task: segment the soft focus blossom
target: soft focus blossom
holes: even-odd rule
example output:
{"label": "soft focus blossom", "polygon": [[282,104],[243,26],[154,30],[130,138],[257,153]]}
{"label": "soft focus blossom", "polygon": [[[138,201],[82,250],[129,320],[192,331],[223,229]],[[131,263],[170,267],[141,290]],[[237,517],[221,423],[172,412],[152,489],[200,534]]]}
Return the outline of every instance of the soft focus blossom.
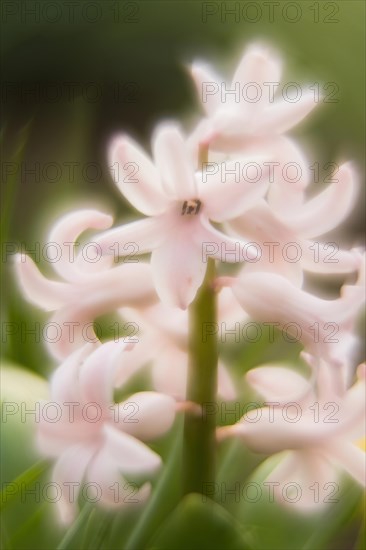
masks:
{"label": "soft focus blossom", "polygon": [[345,273],[359,270],[361,258],[360,252],[339,250],[336,243],[323,243],[311,239],[324,234],[335,228],[347,217],[354,205],[358,189],[356,174],[349,162],[342,165],[337,173],[337,180],[312,199],[296,206],[292,202],[288,203],[286,194],[282,198],[283,205],[280,212],[264,200],[241,216],[225,224],[227,230],[242,238],[256,242],[260,256],[258,261],[246,263],[246,271],[261,271],[276,272],[289,278],[292,282],[301,286],[303,270],[318,273]]}
{"label": "soft focus blossom", "polygon": [[[113,399],[116,373],[127,353],[126,346],[112,341],[97,347],[89,344],[74,352],[55,372],[51,380],[51,407],[57,406],[59,413],[56,421],[49,421],[47,415],[42,414],[38,432],[38,446],[42,454],[57,459],[51,478],[60,487],[62,496],[57,503],[61,520],[68,524],[75,515],[77,498],[83,480],[96,484],[99,504],[106,506],[126,505],[130,500],[126,498],[131,492],[131,484],[127,483],[123,476],[149,475],[154,474],[161,464],[161,457],[140,441],[153,439],[162,435],[170,429],[175,415],[175,401],[169,396],[149,391],[136,393],[123,402],[116,404]],[[136,496],[139,502],[149,495],[149,484],[143,484]]]}
{"label": "soft focus blossom", "polygon": [[201,121],[191,137],[192,144],[196,148],[203,143],[208,144],[212,150],[237,151],[253,145],[260,147],[268,138],[280,136],[302,121],[316,105],[316,99],[312,91],[302,91],[301,97],[294,101],[287,97],[275,98],[275,92],[282,78],[282,63],[275,53],[267,47],[257,44],[252,44],[246,50],[234,74],[231,84],[227,83],[206,65],[200,62],[193,63],[192,76],[196,85],[199,97],[207,117]]}
{"label": "soft focus blossom", "polygon": [[50,353],[58,359],[64,359],[74,350],[86,343],[86,334],[88,342],[97,340],[92,324],[96,317],[112,311],[120,306],[147,303],[156,298],[150,275],[149,266],[143,263],[127,263],[112,267],[113,258],[95,255],[90,246],[80,251],[74,247],[77,237],[88,228],[101,229],[109,227],[113,221],[111,217],[95,210],[79,210],[62,217],[52,230],[48,242],[54,244],[61,253],[51,265],[62,281],[51,280],[43,276],[31,258],[26,255],[18,255],[16,259],[16,273],[23,292],[30,302],[47,311],[55,311],[49,322],[54,324],[57,338],[50,338],[47,343]]}
{"label": "soft focus blossom", "polygon": [[[171,395],[180,400],[185,400],[187,380],[188,358],[188,311],[170,307],[160,302],[147,307],[133,308],[121,308],[120,312],[124,319],[133,320],[139,326],[138,343],[129,353],[127,361],[119,371],[119,384],[122,385],[134,373],[140,368],[147,364],[151,364],[153,385],[156,390]],[[210,326],[202,328],[202,337],[206,335],[205,328],[211,336],[216,332],[220,336],[222,330],[231,329],[238,320],[242,320],[245,314],[230,290],[223,288],[219,294],[218,299],[218,317],[220,321],[217,327]],[[236,396],[236,389],[223,361],[219,358],[218,373],[218,393],[221,398],[232,401]]]}
{"label": "soft focus blossom", "polygon": [[[127,136],[116,137],[111,145],[109,155],[110,166],[114,167],[114,179],[119,189],[129,202],[149,218],[127,224],[107,232],[95,240],[107,254],[118,247],[121,257],[129,252],[123,249],[125,243],[133,241],[137,244],[140,253],[152,251],[151,262],[154,283],[159,296],[165,303],[185,309],[193,300],[205,274],[208,256],[227,261],[242,261],[246,252],[250,258],[251,249],[246,250],[246,243],[230,238],[212,226],[210,222],[222,222],[235,217],[252,207],[264,194],[268,186],[267,170],[263,168],[262,179],[254,183],[237,178],[235,173],[228,174],[230,166],[226,166],[227,172],[224,180],[221,172],[211,175],[208,181],[203,181],[202,172],[196,172],[190,160],[187,148],[182,135],[176,125],[166,124],[159,128],[153,141],[154,165],[147,155]],[[241,255],[226,254],[226,246],[231,252],[239,243],[241,247]],[[130,179],[131,165],[138,168],[136,179]],[[205,255],[205,243],[210,244]]]}
{"label": "soft focus blossom", "polygon": [[[115,184],[126,200],[146,217],[112,229],[112,217],[96,210],[79,210],[62,217],[55,225],[46,243],[58,253],[51,263],[57,279],[44,277],[29,255],[16,255],[16,275],[22,291],[31,303],[52,314],[49,321],[57,335],[46,342],[52,356],[62,361],[50,380],[50,401],[45,403],[37,434],[37,448],[43,456],[55,459],[51,480],[61,489],[57,505],[62,523],[74,520],[81,488],[86,481],[96,488],[96,500],[104,507],[128,506],[134,477],[140,487],[134,499],[143,503],[151,493],[149,480],[161,466],[161,457],[144,443],[166,434],[174,423],[176,409],[194,415],[194,431],[203,418],[202,397],[190,389],[205,389],[214,402],[217,393],[223,400],[235,400],[239,391],[216,345],[235,333],[244,317],[281,329],[288,342],[302,342],[304,349],[301,355],[310,374],[306,378],[294,369],[270,363],[248,371],[246,381],[265,401],[235,424],[218,429],[219,439],[232,436],[242,439],[249,449],[278,460],[265,480],[272,485],[277,501],[311,512],[328,497],[330,487],[337,487],[343,471],[365,486],[365,364],[355,368],[358,343],[356,321],[365,300],[365,255],[360,249],[339,250],[336,243],[326,242],[326,234],[338,226],[352,211],[359,188],[356,170],[348,161],[333,173],[332,183],[310,200],[307,195],[312,169],[303,147],[285,133],[303,120],[317,103],[313,90],[307,90],[295,101],[276,92],[282,76],[282,62],[270,48],[255,43],[246,49],[229,85],[203,63],[193,63],[192,73],[206,116],[186,139],[176,123],[160,124],[152,139],[152,159],[127,135],[116,136],[109,146],[109,164]],[[325,299],[309,293],[303,285],[303,275],[308,272],[326,275],[344,272],[358,278],[353,284],[347,278],[337,299]],[[208,258],[241,264],[237,276],[218,276],[198,306],[202,309],[196,319],[196,308],[186,311],[204,280]],[[92,327],[97,317],[116,312],[134,333],[102,345]],[[151,368],[151,391],[137,392],[121,403],[115,402],[135,373],[145,367]],[[209,462],[214,425],[201,426],[203,456]],[[90,228],[99,233],[80,248],[77,238]],[[300,486],[300,497],[287,499],[283,488],[291,484]],[[188,365],[198,365],[200,379],[188,379]],[[258,177],[249,180],[248,166],[259,168]],[[149,261],[131,258],[131,248],[136,256],[151,252]],[[201,362],[191,355],[197,348]],[[184,454],[196,453],[197,449],[184,449]],[[46,411],[57,409],[57,419]],[[300,177],[289,174],[292,165]],[[201,378],[208,371],[208,385]],[[201,315],[208,323],[196,323]],[[128,256],[123,264],[115,259]],[[213,291],[217,291],[216,312]],[[314,486],[321,492],[316,499]],[[216,372],[216,349],[219,353]]]}
{"label": "soft focus blossom", "polygon": [[[259,272],[248,272],[244,268],[239,277],[226,280],[232,289],[234,294],[246,313],[256,321],[269,323],[291,335],[292,341],[301,341],[309,352],[318,357],[329,361],[340,367],[347,358],[349,343],[355,323],[365,301],[365,292],[363,274],[359,276],[358,284],[352,285],[344,285],[341,290],[341,295],[338,299],[328,300],[320,298],[300,289],[286,278],[275,273]],[[360,270],[363,264],[360,257]],[[221,283],[225,284],[225,277]]]}
{"label": "soft focus blossom", "polygon": [[[366,469],[365,452],[358,444],[365,432],[365,364],[358,368],[358,380],[346,392],[339,394],[328,372],[319,376],[316,391],[304,377],[287,368],[271,367],[257,368],[249,372],[247,376],[251,385],[264,396],[269,406],[250,411],[235,425],[221,429],[221,437],[236,436],[242,438],[246,445],[255,452],[267,454],[279,453],[280,462],[271,472],[265,482],[273,484],[275,498],[283,504],[288,504],[304,511],[311,511],[327,502],[325,498],[329,492],[329,487],[339,487],[339,470],[344,470],[362,485],[366,486]],[[297,484],[300,488],[300,494],[287,497],[282,488],[287,484]],[[323,498],[316,500],[314,492],[316,483]]]}

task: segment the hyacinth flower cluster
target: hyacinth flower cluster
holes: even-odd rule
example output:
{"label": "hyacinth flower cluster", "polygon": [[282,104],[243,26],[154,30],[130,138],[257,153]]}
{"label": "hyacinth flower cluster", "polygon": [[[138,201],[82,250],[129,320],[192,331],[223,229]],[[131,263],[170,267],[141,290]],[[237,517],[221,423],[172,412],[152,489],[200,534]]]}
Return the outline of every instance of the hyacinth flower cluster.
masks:
{"label": "hyacinth flower cluster", "polygon": [[[149,443],[170,431],[178,414],[185,414],[182,493],[198,492],[215,479],[213,454],[222,441],[235,437],[256,454],[279,456],[277,466],[267,475],[270,482],[298,481],[305,495],[295,506],[301,511],[317,509],[308,486],[333,482],[345,471],[359,484],[365,485],[364,423],[365,419],[365,366],[356,364],[357,321],[364,302],[364,255],[361,249],[342,250],[319,238],[338,226],[352,211],[360,189],[356,170],[350,162],[342,163],[333,182],[309,199],[307,191],[311,180],[310,162],[299,144],[286,134],[317,106],[311,90],[295,102],[277,97],[273,84],[281,81],[282,61],[270,48],[255,43],[246,49],[229,85],[203,62],[193,63],[191,72],[205,115],[190,133],[185,133],[176,121],[159,124],[152,138],[150,155],[126,134],[114,136],[108,150],[112,179],[126,201],[142,215],[135,221],[112,228],[112,216],[94,209],[69,212],[56,223],[48,239],[59,246],[61,258],[53,264],[56,278],[46,278],[27,254],[16,257],[17,278],[26,299],[51,314],[50,321],[60,329],[61,337],[47,343],[49,353],[58,364],[50,382],[50,399],[66,411],[59,423],[42,422],[38,427],[37,444],[41,454],[55,459],[52,478],[58,484],[93,482],[101,489],[98,505],[110,508],[132,506],[125,497],[125,479],[143,478],[136,499],[143,505],[151,496],[153,479],[165,465]],[[214,416],[204,417],[205,404],[236,400],[242,383],[234,378],[229,365],[217,352],[221,330],[245,319],[272,325],[303,345],[302,359],[307,375],[285,365],[266,364],[247,371],[245,381],[264,401],[262,409],[248,412],[234,424],[220,427]],[[138,337],[101,341],[91,325],[98,317],[112,312],[138,326]],[[306,273],[344,276],[339,296],[328,300],[306,289]],[[135,393],[119,402],[115,397],[137,373],[148,365],[152,389]],[[58,503],[59,517],[66,524],[77,516],[77,495],[65,492]],[[238,100],[236,94],[222,94],[222,89],[242,89],[250,85],[258,92],[255,101]],[[75,250],[78,237],[88,230],[95,230],[89,242],[92,258]],[[290,401],[303,413],[295,423],[285,416]],[[92,404],[100,413],[92,423],[81,411]],[[132,262],[119,260],[131,255],[131,244],[136,256]],[[286,505],[281,492],[274,490],[278,503]],[[296,165],[298,177],[290,176],[289,169]],[[84,326],[90,328],[86,342]],[[75,403],[72,416],[69,403]]]}

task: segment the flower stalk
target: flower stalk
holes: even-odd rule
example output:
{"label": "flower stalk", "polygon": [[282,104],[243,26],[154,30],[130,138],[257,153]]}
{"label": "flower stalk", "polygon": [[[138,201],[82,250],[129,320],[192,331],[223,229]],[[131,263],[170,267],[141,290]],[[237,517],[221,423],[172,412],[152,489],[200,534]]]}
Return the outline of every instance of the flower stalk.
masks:
{"label": "flower stalk", "polygon": [[216,293],[214,289],[215,263],[214,259],[209,259],[206,275],[203,283],[189,309],[189,337],[187,399],[200,405],[203,413],[199,416],[186,412],[184,431],[183,466],[183,490],[185,494],[192,492],[204,493],[207,484],[214,482],[215,472],[215,430],[216,426],[215,409],[217,382],[217,369],[218,359],[217,338],[213,333],[203,337],[206,332],[203,328],[209,326],[213,326],[216,321]]}

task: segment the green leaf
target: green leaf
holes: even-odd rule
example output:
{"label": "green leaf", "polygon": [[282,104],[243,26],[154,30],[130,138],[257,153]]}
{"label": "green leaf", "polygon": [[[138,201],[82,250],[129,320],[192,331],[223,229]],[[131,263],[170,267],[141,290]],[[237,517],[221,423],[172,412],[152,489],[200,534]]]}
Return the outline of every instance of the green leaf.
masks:
{"label": "green leaf", "polygon": [[1,492],[0,512],[11,502],[17,497],[21,489],[24,490],[24,487],[28,486],[36,480],[45,472],[49,465],[48,461],[44,460],[38,462],[24,472],[11,482],[6,484],[4,488]]}
{"label": "green leaf", "polygon": [[183,419],[179,419],[174,441],[167,461],[150,498],[125,545],[123,550],[139,550],[144,547],[147,540],[153,535],[172,509],[178,503],[181,489],[180,484],[180,477],[181,467]]}
{"label": "green leaf", "polygon": [[79,514],[74,522],[67,531],[65,535],[59,544],[56,550],[70,550],[79,547],[79,545],[75,543],[80,535],[84,530],[88,520],[94,506],[90,503],[86,503]]}
{"label": "green leaf", "polygon": [[190,494],[184,498],[164,524],[148,547],[149,550],[193,550],[244,550],[250,547],[234,518],[223,508],[209,499],[204,500],[204,496],[197,494]]}

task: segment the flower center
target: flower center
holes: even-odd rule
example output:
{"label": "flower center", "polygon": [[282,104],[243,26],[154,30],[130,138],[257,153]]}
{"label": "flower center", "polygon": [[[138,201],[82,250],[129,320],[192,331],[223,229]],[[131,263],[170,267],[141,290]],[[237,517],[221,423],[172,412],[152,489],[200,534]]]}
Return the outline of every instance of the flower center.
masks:
{"label": "flower center", "polygon": [[181,215],[196,215],[198,214],[201,207],[201,201],[198,199],[190,199],[183,202],[182,208]]}

